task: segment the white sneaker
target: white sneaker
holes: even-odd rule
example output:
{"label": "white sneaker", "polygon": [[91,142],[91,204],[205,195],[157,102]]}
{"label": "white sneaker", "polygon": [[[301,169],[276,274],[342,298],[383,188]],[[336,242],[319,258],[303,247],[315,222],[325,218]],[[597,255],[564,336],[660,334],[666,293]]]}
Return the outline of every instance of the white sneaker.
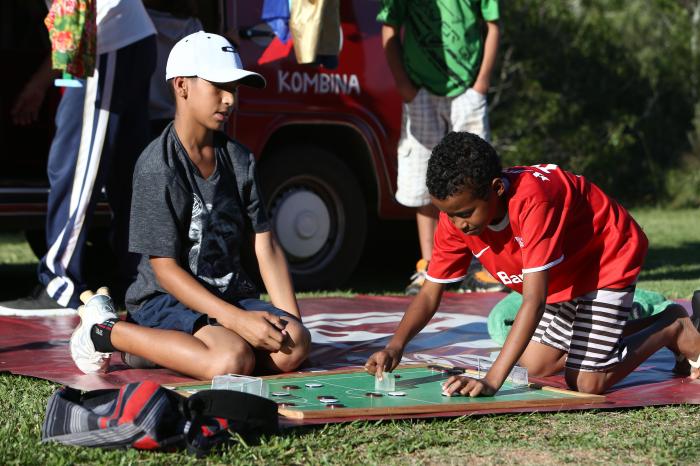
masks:
{"label": "white sneaker", "polygon": [[111,319],[119,319],[106,287],[102,287],[94,295],[90,290],[81,294],[81,299],[85,304],[77,309],[81,322],[72,334],[70,341],[70,350],[73,361],[82,372],[88,374],[102,372],[106,372],[110,361],[111,353],[103,353],[96,350],[91,339],[91,330],[94,325],[99,324]]}

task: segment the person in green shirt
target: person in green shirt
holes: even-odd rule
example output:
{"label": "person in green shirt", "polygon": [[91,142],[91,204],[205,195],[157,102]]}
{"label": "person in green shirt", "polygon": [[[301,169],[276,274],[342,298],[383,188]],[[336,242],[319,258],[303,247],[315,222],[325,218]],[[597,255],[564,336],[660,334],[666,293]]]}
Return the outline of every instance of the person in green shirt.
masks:
{"label": "person in green shirt", "polygon": [[[425,181],[428,161],[433,148],[449,131],[468,131],[489,140],[489,128],[486,98],[499,44],[499,0],[383,0],[377,19],[382,25],[382,44],[399,93],[404,101],[402,127],[398,150],[397,202],[415,208],[421,255],[411,282],[406,290],[407,294],[416,294],[425,280],[425,275],[432,252],[432,243],[437,221],[437,210],[431,204]],[[501,285],[483,270],[465,279],[466,291],[501,289]]]}

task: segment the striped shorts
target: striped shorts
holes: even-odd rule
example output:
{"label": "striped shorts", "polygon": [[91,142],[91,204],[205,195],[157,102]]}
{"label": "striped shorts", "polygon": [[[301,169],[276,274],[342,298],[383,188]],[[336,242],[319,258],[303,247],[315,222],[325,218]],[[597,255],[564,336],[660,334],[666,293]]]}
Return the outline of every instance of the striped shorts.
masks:
{"label": "striped shorts", "polygon": [[622,341],[622,333],[632,309],[635,285],[622,289],[600,289],[566,302],[546,305],[544,314],[532,338],[536,342],[567,352],[565,368],[579,371],[596,372],[607,371],[625,358],[627,350]]}

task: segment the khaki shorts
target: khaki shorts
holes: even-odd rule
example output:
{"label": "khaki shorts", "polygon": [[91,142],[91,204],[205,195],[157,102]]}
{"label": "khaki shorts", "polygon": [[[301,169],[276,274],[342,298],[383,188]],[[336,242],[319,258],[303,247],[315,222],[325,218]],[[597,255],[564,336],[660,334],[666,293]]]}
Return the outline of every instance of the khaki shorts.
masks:
{"label": "khaki shorts", "polygon": [[430,198],[426,185],[426,175],[428,162],[433,148],[449,131],[469,131],[489,141],[490,133],[487,112],[487,97],[470,88],[464,93],[454,97],[445,97],[433,95],[422,87],[412,102],[403,104],[403,117],[401,135],[398,148],[398,170],[396,199],[401,204],[410,207],[420,207],[430,204]]}

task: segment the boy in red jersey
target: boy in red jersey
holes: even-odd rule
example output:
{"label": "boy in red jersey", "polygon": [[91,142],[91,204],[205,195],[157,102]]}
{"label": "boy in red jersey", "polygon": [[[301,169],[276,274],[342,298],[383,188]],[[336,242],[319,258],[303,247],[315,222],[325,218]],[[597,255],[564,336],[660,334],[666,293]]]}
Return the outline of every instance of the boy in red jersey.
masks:
{"label": "boy in red jersey", "polygon": [[517,361],[534,376],[547,376],[564,370],[570,388],[589,393],[602,393],[623,378],[660,348],[665,347],[688,359],[692,379],[700,376],[700,334],[682,306],[671,306],[661,314],[636,321],[626,322],[632,306],[635,284],[647,251],[647,239],[639,226],[625,209],[590,182],[550,164],[502,170],[498,156],[491,146],[475,134],[454,132],[447,135],[433,151],[428,167],[427,184],[433,203],[441,211],[435,236],[433,258],[427,272],[427,282],[409,306],[397,330],[387,346],[369,358],[365,367],[371,373],[393,370],[398,364],[407,343],[426,325],[437,309],[445,284],[461,280],[466,274],[473,253],[487,270],[505,285],[523,295],[523,301],[508,338],[492,367],[482,380],[455,375],[444,384],[444,391],[450,395],[491,395],[497,392]]}

